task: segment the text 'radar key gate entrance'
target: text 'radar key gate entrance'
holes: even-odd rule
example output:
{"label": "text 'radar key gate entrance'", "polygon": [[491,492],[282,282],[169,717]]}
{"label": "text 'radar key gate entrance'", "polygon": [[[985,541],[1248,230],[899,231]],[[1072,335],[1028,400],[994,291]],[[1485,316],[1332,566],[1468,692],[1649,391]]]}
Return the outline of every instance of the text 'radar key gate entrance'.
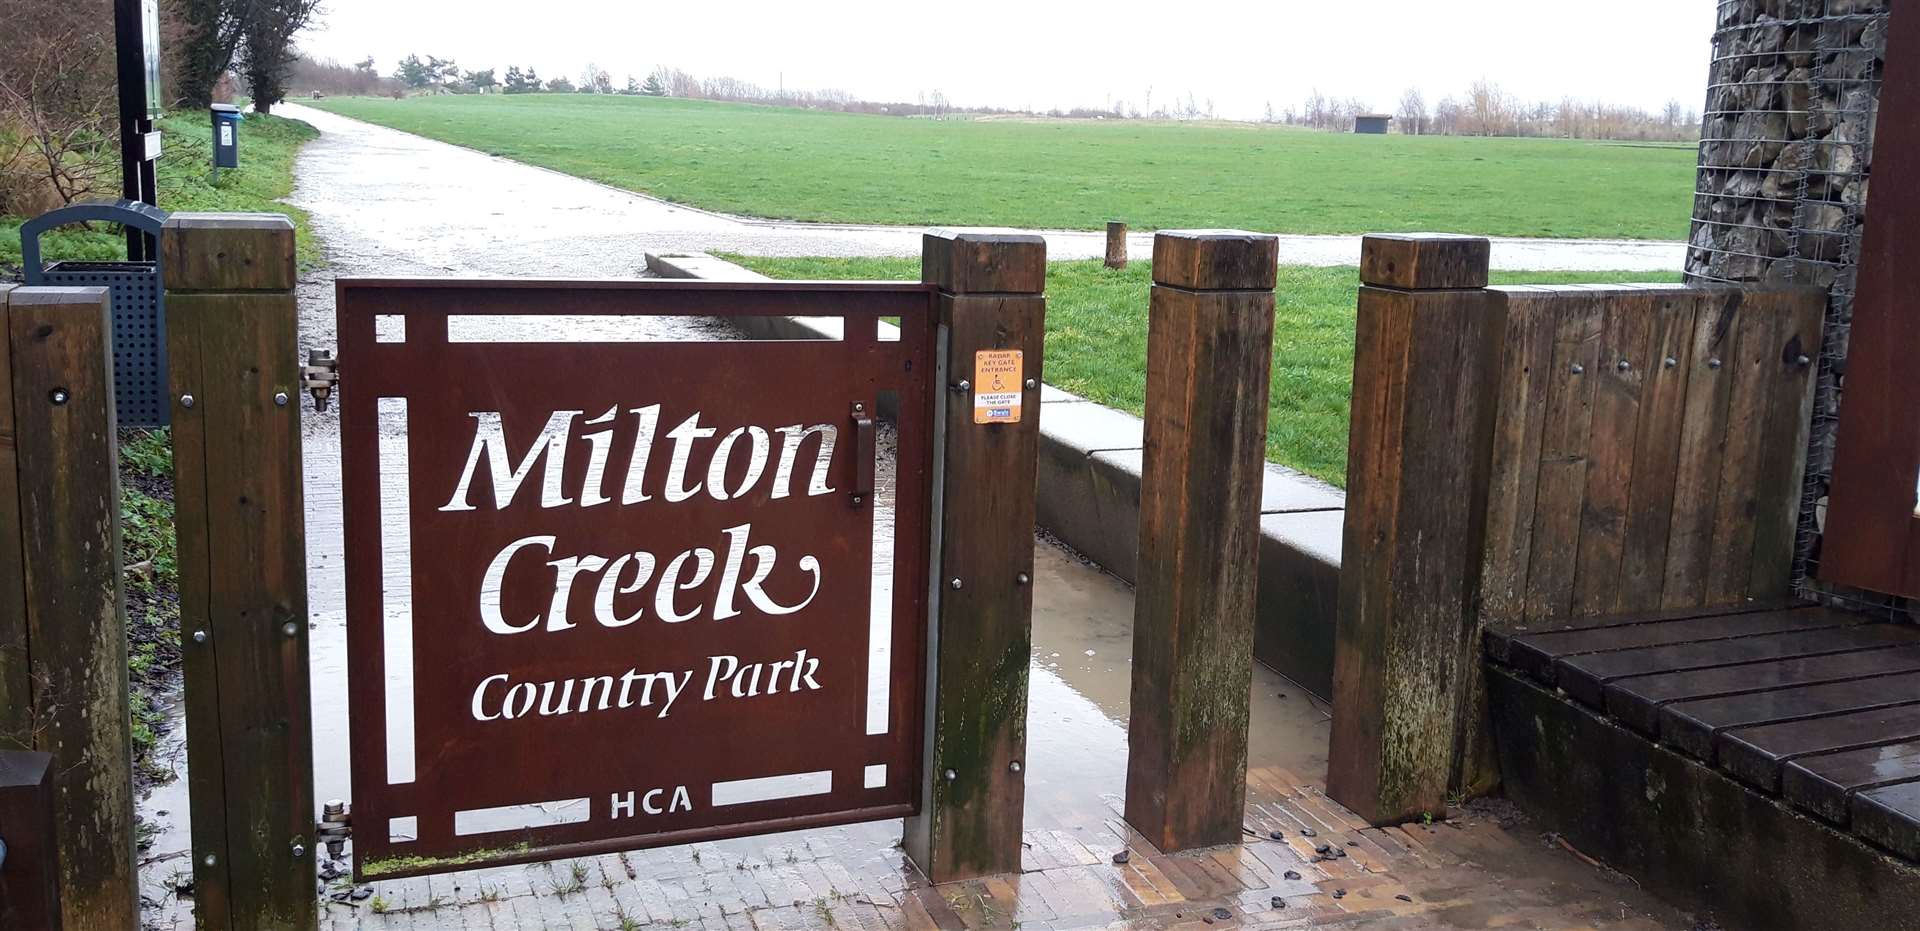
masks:
{"label": "text 'radar key gate entrance'", "polygon": [[[933,288],[914,284],[341,280],[339,294],[352,774],[357,874],[396,877],[911,815],[920,803],[935,429]],[[643,336],[647,317],[833,316],[845,321],[840,340],[653,342]],[[876,413],[884,396],[900,410],[890,529],[876,493]],[[603,341],[543,341],[585,322]],[[882,316],[900,320],[898,340],[878,338]],[[501,337],[517,323],[532,339]]]}

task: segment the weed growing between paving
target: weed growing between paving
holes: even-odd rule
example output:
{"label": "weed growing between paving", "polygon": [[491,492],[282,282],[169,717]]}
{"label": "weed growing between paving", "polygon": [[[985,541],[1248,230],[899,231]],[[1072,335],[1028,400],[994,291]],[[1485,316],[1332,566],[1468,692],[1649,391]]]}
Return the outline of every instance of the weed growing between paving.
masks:
{"label": "weed growing between paving", "polygon": [[[1334,484],[1344,487],[1353,359],[1354,319],[1359,287],[1358,269],[1285,266],[1279,268],[1266,458]],[[1097,260],[1050,262],[1047,285],[1045,381],[1059,388],[1138,415],[1144,412],[1148,297],[1152,274],[1148,263],[1133,263],[1123,270],[1110,270]],[[918,258],[770,258],[727,256],[732,260],[769,276],[786,279],[918,279],[921,265]],[[1634,272],[1496,272],[1494,284],[1543,284],[1678,281],[1678,274]]]}

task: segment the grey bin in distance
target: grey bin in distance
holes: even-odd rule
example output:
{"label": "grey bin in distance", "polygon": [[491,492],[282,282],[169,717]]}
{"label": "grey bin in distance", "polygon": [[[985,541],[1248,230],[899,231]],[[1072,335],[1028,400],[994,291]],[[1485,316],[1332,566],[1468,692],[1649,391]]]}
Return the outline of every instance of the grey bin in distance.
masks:
{"label": "grey bin in distance", "polygon": [[228,104],[215,103],[210,105],[213,135],[213,167],[221,169],[238,168],[238,143],[239,125],[243,117],[239,107]]}
{"label": "grey bin in distance", "polygon": [[79,222],[117,223],[156,238],[169,213],[146,203],[123,200],[72,204],[32,219],[20,227],[24,270],[27,285],[106,287],[110,288],[115,411],[118,426],[153,427],[170,425],[171,406],[168,402],[168,366],[162,269],[159,262],[110,262],[60,261],[42,266],[39,238],[46,230]]}

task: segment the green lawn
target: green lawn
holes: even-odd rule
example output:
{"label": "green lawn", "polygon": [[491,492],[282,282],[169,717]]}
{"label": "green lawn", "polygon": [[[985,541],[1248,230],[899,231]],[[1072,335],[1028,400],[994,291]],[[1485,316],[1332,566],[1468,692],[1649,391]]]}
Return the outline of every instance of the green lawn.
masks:
{"label": "green lawn", "polygon": [[[1358,289],[1358,269],[1282,266],[1279,271],[1267,447],[1268,459],[1344,487],[1353,353],[1353,318]],[[1135,262],[1122,271],[1111,271],[1097,260],[1049,263],[1045,375],[1047,383],[1138,415],[1144,410],[1146,330],[1150,266]],[[919,259],[773,259],[729,255],[729,259],[776,278],[841,279],[918,279]],[[1678,274],[1627,272],[1495,272],[1494,284],[1543,284],[1679,280]]]}
{"label": "green lawn", "polygon": [[1690,148],[1638,147],[1558,140],[1361,136],[1246,124],[1000,119],[942,121],[643,97],[544,94],[517,96],[427,96],[404,99],[330,98],[306,104],[698,207],[762,217],[819,221],[1088,229],[1121,218],[1137,229],[1235,227],[1287,233],[1350,233],[1421,230],[1532,237],[1586,237],[1681,240],[1687,236],[1696,156]]}
{"label": "green lawn", "polygon": [[[290,215],[297,226],[297,250],[303,267],[316,263],[319,254],[303,212],[277,201],[293,191],[293,158],[300,145],[318,135],[306,122],[249,113],[240,128],[241,168],[224,172],[217,185],[211,178],[211,121],[203,115],[175,115],[162,120],[164,140],[158,175],[160,206],[171,211],[273,212]],[[125,257],[124,237],[115,229],[74,227],[51,233],[42,239],[43,259],[119,260]],[[19,227],[26,217],[0,216],[0,275],[19,265],[21,258]],[[116,168],[112,189],[101,196],[118,197]]]}

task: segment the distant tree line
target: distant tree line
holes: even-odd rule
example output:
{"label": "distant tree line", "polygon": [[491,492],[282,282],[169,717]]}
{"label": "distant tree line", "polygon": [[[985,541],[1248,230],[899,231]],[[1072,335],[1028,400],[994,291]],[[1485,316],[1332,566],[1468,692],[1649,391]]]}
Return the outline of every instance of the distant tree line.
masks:
{"label": "distant tree line", "polygon": [[[776,89],[728,76],[701,78],[678,68],[659,66],[642,79],[630,74],[618,83],[609,70],[590,62],[577,77],[542,78],[533,67],[508,66],[498,82],[494,70],[462,71],[452,59],[408,54],[387,79],[372,73],[371,58],[350,70],[331,63],[315,63],[300,72],[312,89],[330,93],[558,93],[613,94],[756,103],[818,110],[914,116],[987,115],[1036,115],[1069,119],[1217,120],[1215,101],[1188,93],[1156,95],[1151,85],[1144,91],[1142,103],[1110,98],[1103,106],[1045,110],[980,107],[959,108],[938,89],[923,93],[913,102],[864,101],[845,91]],[[1406,90],[1394,111],[1378,111],[1361,98],[1332,98],[1315,89],[1301,105],[1278,111],[1268,102],[1261,121],[1350,133],[1357,115],[1379,113],[1392,116],[1394,129],[1405,134],[1544,137],[1688,142],[1698,139],[1700,114],[1672,101],[1659,112],[1570,98],[1554,103],[1528,103],[1483,79],[1459,96],[1447,95],[1431,106],[1419,88]]]}
{"label": "distant tree line", "polygon": [[[1408,88],[1392,113],[1394,129],[1405,134],[1601,139],[1635,141],[1695,141],[1699,138],[1700,114],[1672,100],[1658,112],[1600,102],[1565,98],[1558,103],[1542,102],[1528,103],[1502,89],[1498,84],[1483,80],[1474,83],[1463,96],[1448,95],[1430,107],[1420,89]],[[1334,100],[1314,90],[1300,107],[1276,116],[1269,105],[1267,120],[1340,132],[1352,131],[1356,115],[1377,112],[1358,99]]]}

